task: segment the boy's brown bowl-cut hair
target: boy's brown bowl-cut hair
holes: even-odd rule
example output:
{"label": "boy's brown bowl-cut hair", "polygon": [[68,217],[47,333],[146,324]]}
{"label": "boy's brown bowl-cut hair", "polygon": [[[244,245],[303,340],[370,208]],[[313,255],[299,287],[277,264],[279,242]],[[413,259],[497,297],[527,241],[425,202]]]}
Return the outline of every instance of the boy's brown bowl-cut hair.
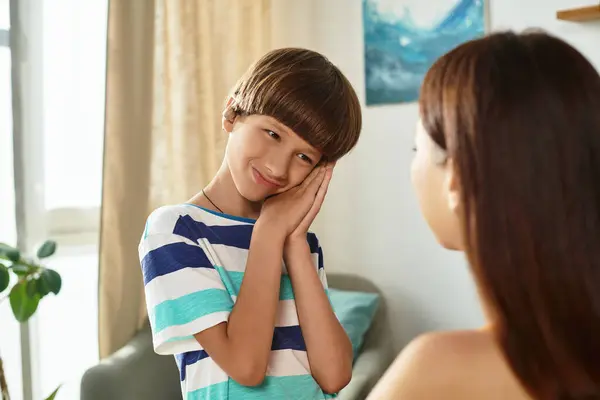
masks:
{"label": "boy's brown bowl-cut hair", "polygon": [[360,103],[352,86],[340,70],[321,54],[310,50],[298,48],[283,48],[268,52],[248,69],[234,87],[230,96],[234,100],[230,107],[236,114],[242,116],[256,114],[270,116],[286,126],[323,153],[323,161],[336,161],[350,151],[356,144],[359,138],[362,122]]}

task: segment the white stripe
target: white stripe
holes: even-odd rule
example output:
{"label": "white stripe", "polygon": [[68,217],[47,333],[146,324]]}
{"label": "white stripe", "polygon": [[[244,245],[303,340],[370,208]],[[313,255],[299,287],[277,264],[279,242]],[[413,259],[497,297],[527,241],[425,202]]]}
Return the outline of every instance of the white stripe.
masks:
{"label": "white stripe", "polygon": [[186,378],[187,386],[186,391],[191,392],[212,385],[227,381],[229,376],[209,357],[201,360],[191,365],[186,366]]}
{"label": "white stripe", "polygon": [[153,335],[154,348],[156,353],[161,354],[176,354],[191,351],[202,350],[202,348],[195,338],[191,338],[183,340],[168,342],[167,341],[174,338],[192,336],[204,330],[214,326],[220,323],[228,321],[230,312],[225,311],[212,313],[199,318],[189,323],[181,325],[173,325]]}
{"label": "white stripe", "polygon": [[294,326],[299,325],[296,306],[294,300],[281,300],[278,305],[277,316],[275,326],[278,327]]}
{"label": "white stripe", "polygon": [[[222,244],[212,244],[207,241],[202,241],[200,244],[205,252],[214,264],[221,266],[227,271],[238,272],[245,272],[249,253],[249,250],[230,246]],[[284,264],[282,259],[282,274],[287,274]]]}
{"label": "white stripe", "polygon": [[[210,258],[213,258],[213,262],[217,265],[223,266],[224,269],[228,271],[239,272],[245,272],[249,251],[250,250],[230,246],[223,244],[212,244],[207,241],[201,241],[200,245],[207,254],[210,252]],[[311,253],[311,257],[316,270],[318,268],[318,253]],[[282,273],[287,275],[287,271],[282,260]]]}
{"label": "white stripe", "polygon": [[224,226],[247,225],[252,225],[253,223],[243,221],[239,221],[234,219],[214,214],[205,210],[194,205],[188,204],[183,204],[179,205],[173,206],[179,213],[190,215],[195,221],[200,221],[208,226]]}
{"label": "white stripe", "polygon": [[148,236],[158,234],[172,233],[175,225],[180,215],[176,212],[176,208],[173,206],[164,206],[154,210],[147,219],[144,236]]}
{"label": "white stripe", "polygon": [[212,268],[185,268],[160,276],[156,277],[145,286],[146,302],[149,311],[164,301],[176,299],[183,296],[200,291],[210,289],[218,289],[225,290],[225,287],[217,271]]}
{"label": "white stripe", "polygon": [[326,289],[328,288],[328,283],[326,274],[324,269],[322,269],[318,271],[318,274],[322,284],[323,288]]}
{"label": "white stripe", "polygon": [[[266,374],[268,376],[279,377],[305,375],[310,374],[310,367],[307,352],[287,349],[283,350],[271,351],[268,368]],[[209,357],[208,357],[186,367],[186,378],[187,386],[186,391],[191,392],[205,387],[223,382],[228,380],[228,375]]]}
{"label": "white stripe", "polygon": [[310,374],[310,367],[306,351],[302,351],[287,349],[283,350],[279,350],[271,351],[267,373],[268,376],[290,376]]}
{"label": "white stripe", "polygon": [[318,269],[319,253],[311,253],[313,261],[313,264],[318,271]]}
{"label": "white stripe", "polygon": [[209,253],[215,264],[223,267],[226,271],[239,272],[245,272],[249,252],[247,249],[243,249],[222,244],[211,244],[207,242],[203,242],[202,245],[205,250],[205,253]]}

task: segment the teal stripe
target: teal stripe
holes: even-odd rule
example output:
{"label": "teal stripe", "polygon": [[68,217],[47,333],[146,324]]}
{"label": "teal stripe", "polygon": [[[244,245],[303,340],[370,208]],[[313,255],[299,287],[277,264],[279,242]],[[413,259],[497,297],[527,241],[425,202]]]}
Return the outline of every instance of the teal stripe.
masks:
{"label": "teal stripe", "polygon": [[149,217],[148,220],[146,222],[143,234],[143,239],[147,239],[148,235],[149,227]]}
{"label": "teal stripe", "polygon": [[230,296],[225,290],[217,289],[207,289],[182,296],[176,299],[164,301],[155,307],[150,317],[154,327],[155,334],[170,326],[186,324],[206,315],[211,314],[216,312],[231,311],[233,307],[233,303]]}
{"label": "teal stripe", "polygon": [[[218,272],[228,292],[233,295],[238,296],[244,276],[244,272],[229,271],[219,266],[214,267]],[[288,275],[282,275],[280,282],[280,293],[279,300],[294,300],[294,295],[291,281]]]}
{"label": "teal stripe", "polygon": [[334,394],[330,395],[323,393],[319,386],[311,375],[277,377],[267,376],[260,386],[252,387],[241,386],[231,379],[227,382],[216,384],[190,392],[186,395],[186,400],[210,400],[233,399],[255,400],[276,399],[292,399],[303,400],[330,399],[338,396]]}
{"label": "teal stripe", "polygon": [[280,287],[280,300],[294,300],[294,295],[291,281],[288,275],[283,275],[281,276]]}

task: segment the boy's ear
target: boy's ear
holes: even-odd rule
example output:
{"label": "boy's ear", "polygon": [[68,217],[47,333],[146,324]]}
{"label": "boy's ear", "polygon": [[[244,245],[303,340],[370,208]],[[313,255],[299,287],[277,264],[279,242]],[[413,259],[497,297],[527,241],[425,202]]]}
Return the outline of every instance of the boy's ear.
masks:
{"label": "boy's ear", "polygon": [[231,96],[227,102],[224,110],[222,114],[222,129],[227,133],[231,133],[237,115],[233,107],[234,100]]}

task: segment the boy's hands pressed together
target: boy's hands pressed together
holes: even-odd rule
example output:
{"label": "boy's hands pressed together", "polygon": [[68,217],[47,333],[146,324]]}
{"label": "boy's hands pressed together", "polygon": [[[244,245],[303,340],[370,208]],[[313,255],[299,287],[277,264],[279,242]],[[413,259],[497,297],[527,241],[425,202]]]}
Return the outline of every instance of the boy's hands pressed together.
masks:
{"label": "boy's hands pressed together", "polygon": [[260,223],[264,223],[282,232],[286,238],[297,229],[304,221],[307,215],[311,213],[316,199],[326,177],[326,169],[322,166],[318,166],[313,170],[301,184],[282,193],[268,199],[264,202],[259,219]]}
{"label": "boy's hands pressed together", "polygon": [[322,179],[310,208],[296,227],[286,238],[285,247],[286,248],[297,246],[306,246],[306,235],[311,225],[318,214],[324,201],[332,177],[333,169],[336,163],[329,163],[320,167],[324,173]]}
{"label": "boy's hands pressed together", "polygon": [[337,392],[347,385],[351,378],[353,356],[351,342],[334,313],[329,302],[312,256],[307,240],[307,233],[309,228],[322,206],[332,175],[334,164],[324,166],[325,174],[313,201],[312,205],[295,229],[286,237],[283,255],[293,287],[298,316],[307,350],[312,375],[323,390],[328,393],[333,393]]}

